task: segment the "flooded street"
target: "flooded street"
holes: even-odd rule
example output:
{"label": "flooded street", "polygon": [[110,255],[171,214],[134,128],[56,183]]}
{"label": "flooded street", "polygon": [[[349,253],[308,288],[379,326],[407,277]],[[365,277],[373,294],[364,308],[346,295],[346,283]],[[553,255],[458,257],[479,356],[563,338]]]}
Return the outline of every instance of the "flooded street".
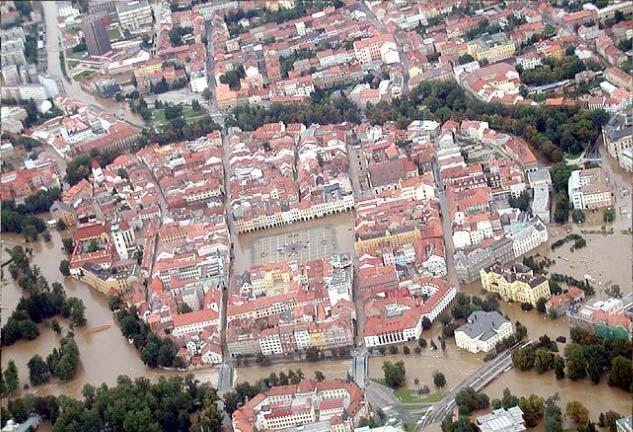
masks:
{"label": "flooded street", "polygon": [[[143,364],[137,351],[121,334],[107,305],[107,297],[82,283],[70,278],[64,278],[58,270],[59,262],[65,257],[62,248],[62,238],[59,232],[51,230],[52,238],[51,242],[24,243],[21,236],[3,234],[2,257],[3,262],[8,258],[4,248],[19,244],[25,247],[32,247],[34,251],[31,261],[33,265],[37,265],[50,284],[57,281],[63,284],[68,296],[74,296],[82,299],[86,308],[85,314],[88,322],[85,328],[77,330],[75,338],[80,351],[82,364],[74,380],[67,383],[53,381],[46,385],[30,388],[35,394],[63,394],[78,397],[84,384],[89,383],[97,386],[104,382],[110,385],[115,384],[118,375],[127,375],[133,378],[143,376],[154,379],[162,375],[186,375],[186,372],[175,372],[149,369]],[[20,385],[28,382],[28,372],[27,363],[33,355],[38,354],[45,358],[59,343],[59,337],[52,330],[41,324],[39,337],[32,341],[20,341],[13,345],[2,348],[2,367],[4,368],[9,360],[14,360],[19,371]],[[16,306],[22,293],[20,288],[11,279],[9,274],[5,271],[5,279],[2,283],[2,323],[4,324]],[[194,373],[199,380],[215,385],[217,380],[216,370],[200,370]],[[88,329],[105,325],[111,325],[107,329],[91,333]],[[59,317],[61,325],[67,330],[67,323]]]}

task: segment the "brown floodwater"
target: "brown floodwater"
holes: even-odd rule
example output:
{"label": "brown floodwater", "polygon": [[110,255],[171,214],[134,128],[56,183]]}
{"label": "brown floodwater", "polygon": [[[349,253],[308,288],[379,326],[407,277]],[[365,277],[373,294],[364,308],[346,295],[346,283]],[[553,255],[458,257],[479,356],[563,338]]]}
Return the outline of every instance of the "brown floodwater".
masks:
{"label": "brown floodwater", "polygon": [[[78,397],[84,384],[89,383],[96,386],[102,383],[113,385],[119,375],[127,375],[133,378],[144,376],[155,380],[158,376],[175,375],[185,375],[185,372],[150,369],[143,364],[136,349],[122,336],[107,305],[107,297],[86,285],[71,278],[64,278],[58,270],[59,263],[65,256],[62,250],[62,236],[54,229],[51,242],[40,241],[26,244],[20,236],[6,234],[2,236],[2,262],[6,261],[7,255],[4,248],[19,244],[25,247],[32,247],[34,251],[31,261],[33,265],[37,265],[50,284],[57,281],[63,284],[68,296],[80,297],[86,307],[86,317],[88,322],[85,328],[77,330],[75,336],[81,355],[81,366],[75,378],[67,383],[52,381],[48,384],[32,388],[28,391],[38,394],[64,394]],[[45,358],[59,343],[59,337],[44,324],[40,324],[40,337],[32,341],[20,341],[12,345],[1,349],[1,362],[3,369],[10,360],[14,360],[19,372],[20,386],[28,382],[28,372],[27,363],[33,355],[38,354]],[[2,282],[2,323],[4,324],[16,306],[22,294],[21,290],[6,271],[5,278]],[[216,385],[217,375],[214,369],[194,371],[198,379]],[[110,324],[107,329],[91,333],[89,329]],[[67,330],[67,323],[60,316],[59,321]]]}
{"label": "brown floodwater", "polygon": [[564,412],[566,404],[570,401],[576,400],[582,403],[589,411],[591,420],[597,421],[600,413],[609,410],[613,410],[624,415],[630,415],[632,407],[630,393],[618,388],[608,386],[606,382],[606,376],[602,379],[600,384],[594,386],[589,379],[573,381],[567,379],[557,380],[553,372],[549,372],[541,375],[534,371],[521,371],[513,368],[498,378],[486,387],[483,391],[491,398],[501,398],[504,388],[509,388],[512,394],[519,396],[527,396],[534,393],[546,398],[557,393],[560,398],[558,404]]}

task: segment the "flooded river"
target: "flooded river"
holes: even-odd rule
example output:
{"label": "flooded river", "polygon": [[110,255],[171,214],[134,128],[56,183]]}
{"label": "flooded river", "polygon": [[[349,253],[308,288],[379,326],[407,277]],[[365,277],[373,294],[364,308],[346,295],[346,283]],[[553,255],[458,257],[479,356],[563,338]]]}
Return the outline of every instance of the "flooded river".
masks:
{"label": "flooded river", "polygon": [[[133,378],[143,376],[155,379],[162,375],[186,375],[186,373],[148,369],[142,362],[137,351],[121,334],[107,305],[107,297],[84,284],[71,278],[64,278],[58,270],[59,262],[65,257],[62,248],[62,238],[59,232],[52,230],[52,241],[25,244],[20,236],[3,234],[2,257],[3,262],[8,258],[4,248],[19,244],[34,249],[32,264],[37,265],[50,284],[57,281],[63,284],[68,296],[74,296],[83,300],[86,310],[87,326],[83,329],[78,329],[75,336],[81,355],[82,366],[73,381],[67,383],[53,382],[30,389],[38,394],[65,394],[71,396],[79,396],[83,385],[87,383],[98,385],[104,382],[110,385],[115,384],[118,375],[127,375]],[[21,341],[11,346],[1,348],[3,369],[9,360],[14,360],[19,372],[20,384],[28,383],[28,372],[27,363],[33,355],[38,354],[45,358],[59,343],[59,337],[42,323],[40,327],[40,336],[32,341]],[[2,283],[2,323],[4,324],[16,306],[21,296],[21,289],[11,279],[9,274],[5,271],[5,279]],[[194,372],[198,379],[215,385],[217,381],[216,370],[202,370]],[[105,325],[111,325],[107,329],[91,333],[88,329]],[[65,321],[58,319],[66,327]]]}

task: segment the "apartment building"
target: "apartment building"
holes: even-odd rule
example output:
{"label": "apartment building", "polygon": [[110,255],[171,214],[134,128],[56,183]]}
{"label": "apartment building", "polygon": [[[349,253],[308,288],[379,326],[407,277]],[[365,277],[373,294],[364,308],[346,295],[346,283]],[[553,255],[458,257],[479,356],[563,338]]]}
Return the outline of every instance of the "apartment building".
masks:
{"label": "apartment building", "polygon": [[151,30],[153,25],[153,19],[152,10],[147,0],[136,0],[132,1],[116,2],[116,10],[120,25],[123,29],[128,31],[132,34],[137,34],[144,33]]}
{"label": "apartment building", "polygon": [[490,312],[480,311],[476,311],[469,316],[466,323],[455,330],[455,339],[457,347],[464,349],[473,353],[484,352],[489,352],[494,349],[496,344],[513,333],[513,327],[510,321],[505,319],[501,314],[495,311]]}
{"label": "apartment building", "polygon": [[498,262],[481,270],[480,273],[482,286],[485,290],[498,293],[506,300],[522,303],[528,303],[536,306],[537,301],[541,298],[548,299],[550,296],[549,281],[541,275],[535,275],[533,271],[529,268],[520,264],[516,264],[505,266]]}
{"label": "apartment building", "polygon": [[574,209],[587,210],[591,210],[608,207],[612,206],[611,190],[604,171],[600,167],[596,168],[577,170],[572,171],[568,184],[568,194]]}
{"label": "apartment building", "polygon": [[516,48],[514,42],[508,39],[507,35],[504,33],[497,33],[495,34],[483,36],[467,43],[468,54],[469,54],[478,61],[486,60],[493,63],[509,58],[514,54]]}

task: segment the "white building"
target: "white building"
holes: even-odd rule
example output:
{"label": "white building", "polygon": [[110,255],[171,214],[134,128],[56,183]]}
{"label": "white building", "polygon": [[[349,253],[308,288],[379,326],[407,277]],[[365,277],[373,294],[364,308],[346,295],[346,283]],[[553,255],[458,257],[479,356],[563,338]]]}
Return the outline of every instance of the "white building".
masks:
{"label": "white building", "polygon": [[208,86],[208,80],[205,71],[197,71],[191,73],[190,78],[190,82],[191,90],[195,93],[202,93]]}
{"label": "white building", "polygon": [[547,227],[538,216],[527,222],[524,229],[512,235],[514,256],[519,257],[544,243],[548,241],[548,236]]}
{"label": "white building", "polygon": [[591,169],[576,170],[571,173],[568,184],[568,195],[574,209],[578,209],[582,210],[609,207],[612,205],[611,192],[606,176],[601,168],[593,168]]}
{"label": "white building", "polygon": [[128,248],[129,248],[135,245],[135,237],[134,230],[125,222],[113,224],[111,228],[111,236],[113,240],[118,256],[119,255],[120,259],[125,260],[129,259]]}
{"label": "white building", "polygon": [[513,327],[510,321],[506,320],[502,315],[495,311],[490,312],[480,311],[476,311],[471,314],[465,324],[456,329],[455,334],[455,339],[457,347],[461,348],[474,353],[481,352],[488,352],[495,348],[496,343],[513,334]]}
{"label": "white building", "polygon": [[128,31],[132,34],[139,34],[151,29],[153,25],[153,21],[152,10],[147,1],[148,0],[137,0],[135,1],[129,1],[117,2],[116,9],[120,24],[123,29]]}

